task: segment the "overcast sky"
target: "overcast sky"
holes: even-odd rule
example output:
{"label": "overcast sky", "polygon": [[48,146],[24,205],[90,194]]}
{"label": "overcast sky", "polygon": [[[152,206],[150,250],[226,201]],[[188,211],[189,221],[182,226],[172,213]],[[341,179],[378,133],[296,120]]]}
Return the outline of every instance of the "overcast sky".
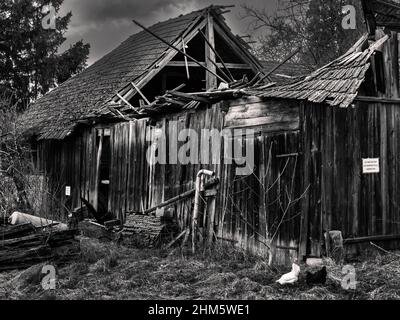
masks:
{"label": "overcast sky", "polygon": [[252,6],[272,10],[275,6],[277,0],[159,0],[65,0],[61,10],[61,14],[71,11],[73,15],[67,35],[67,41],[62,49],[68,48],[70,44],[82,39],[91,44],[90,64],[97,60],[110,51],[131,35],[140,31],[133,23],[131,19],[135,19],[147,26],[183,14],[206,7],[212,4],[227,5],[235,5],[231,13],[225,14],[227,21],[235,34],[248,34],[248,19],[239,19],[243,13],[243,9],[241,9],[241,4],[245,3]]}

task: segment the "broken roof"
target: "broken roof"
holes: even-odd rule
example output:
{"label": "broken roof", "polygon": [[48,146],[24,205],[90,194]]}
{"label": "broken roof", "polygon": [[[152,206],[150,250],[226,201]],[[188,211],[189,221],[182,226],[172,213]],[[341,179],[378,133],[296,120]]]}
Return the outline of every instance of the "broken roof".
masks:
{"label": "broken roof", "polygon": [[288,62],[282,64],[278,62],[270,61],[261,61],[265,72],[270,72],[271,70],[275,70],[269,77],[272,82],[279,84],[286,84],[292,82],[300,77],[308,75],[313,70],[311,66],[302,65],[298,63]]}
{"label": "broken roof", "polygon": [[[374,52],[380,48],[388,39],[387,35],[375,42],[368,45],[368,35],[364,35],[361,39],[357,41],[350,50],[337,59],[307,76],[298,77],[296,81],[283,85],[277,85],[273,82],[265,84],[260,81],[261,75],[259,74],[251,81],[244,81],[236,86],[232,85],[228,88],[194,93],[183,93],[173,90],[158,98],[149,106],[140,110],[138,114],[121,114],[126,120],[174,111],[197,108],[203,102],[210,104],[225,100],[229,100],[244,96],[257,96],[263,98],[276,98],[306,100],[317,103],[325,103],[332,106],[348,107],[354,100],[358,94],[358,90],[365,79],[366,73],[370,66],[370,58]],[[106,115],[110,110],[101,110],[101,113],[97,113],[93,118]],[[266,64],[271,71],[277,64]],[[283,65],[282,70],[291,68]],[[367,49],[363,50],[367,44]]]}
{"label": "broken roof", "polygon": [[370,56],[388,39],[387,35],[372,44],[365,50],[361,52],[361,48],[367,39],[367,35],[365,35],[346,53],[337,59],[312,73],[304,79],[293,83],[292,84],[266,88],[263,86],[247,89],[247,93],[262,97],[279,98],[306,100],[317,103],[326,103],[332,106],[348,107],[356,97],[359,89],[365,78],[366,73],[370,66]]}
{"label": "broken roof", "polygon": [[[63,139],[71,133],[81,119],[101,108],[115,96],[117,92],[129,86],[132,82],[141,88],[160,70],[160,63],[167,59],[171,60],[175,55],[175,51],[145,31],[142,31],[131,36],[118,47],[78,75],[70,79],[33,103],[20,119],[25,132],[29,135],[37,135],[39,139]],[[223,13],[220,6],[213,6],[156,24],[148,28],[168,42],[178,47],[182,45],[182,39],[185,38],[186,43],[197,34],[197,30],[205,25],[205,17],[209,12],[218,18]],[[258,63],[254,58],[250,57],[256,64]]]}

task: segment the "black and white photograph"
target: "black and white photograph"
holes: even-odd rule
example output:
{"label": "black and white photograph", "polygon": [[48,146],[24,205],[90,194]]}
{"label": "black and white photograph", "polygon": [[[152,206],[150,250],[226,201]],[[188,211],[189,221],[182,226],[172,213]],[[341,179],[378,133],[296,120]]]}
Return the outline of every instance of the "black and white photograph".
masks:
{"label": "black and white photograph", "polygon": [[253,319],[256,307],[263,311],[272,301],[361,300],[400,300],[400,0],[0,0],[0,301],[139,301],[133,312],[142,319],[201,319],[208,318]]}

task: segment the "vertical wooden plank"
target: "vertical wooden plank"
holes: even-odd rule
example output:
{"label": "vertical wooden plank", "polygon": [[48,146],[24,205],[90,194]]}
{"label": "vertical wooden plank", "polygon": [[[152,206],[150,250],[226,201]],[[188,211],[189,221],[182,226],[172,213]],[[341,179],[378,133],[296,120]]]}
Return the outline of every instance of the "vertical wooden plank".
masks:
{"label": "vertical wooden plank", "polygon": [[[300,105],[300,126],[301,130],[302,150],[302,178],[303,182],[302,189],[305,190],[309,187],[310,183],[309,176],[309,164],[311,160],[310,157],[311,146],[308,126],[309,118],[308,114],[309,112],[308,106],[303,102]],[[300,260],[307,255],[308,228],[310,192],[307,192],[304,197],[302,201],[302,209],[300,227],[299,250],[298,255]]]}
{"label": "vertical wooden plank", "polygon": [[381,181],[381,190],[380,190],[382,201],[382,233],[387,234],[387,222],[388,206],[389,195],[388,164],[388,160],[387,156],[388,152],[388,145],[387,136],[388,132],[387,121],[387,111],[385,105],[378,105],[379,109],[380,117],[379,116],[380,124],[380,151],[381,171],[380,175]]}
{"label": "vertical wooden plank", "polygon": [[[214,51],[210,48],[206,42],[205,43],[205,50],[206,64],[207,68],[215,73],[216,73],[216,65],[213,63],[216,63],[216,59]],[[209,12],[208,11],[207,15],[206,36],[208,40],[209,43],[215,48],[214,25],[214,23],[213,18]],[[206,72],[206,90],[212,89],[217,87],[217,77],[209,72]]]}

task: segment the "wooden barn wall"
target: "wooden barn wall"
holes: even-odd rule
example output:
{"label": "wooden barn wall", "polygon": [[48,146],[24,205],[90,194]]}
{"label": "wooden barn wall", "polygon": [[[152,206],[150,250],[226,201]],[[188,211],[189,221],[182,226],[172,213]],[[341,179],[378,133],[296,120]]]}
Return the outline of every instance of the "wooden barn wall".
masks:
{"label": "wooden barn wall", "polygon": [[[156,205],[195,187],[195,179],[199,170],[205,168],[215,171],[220,180],[216,202],[215,234],[219,239],[259,254],[266,253],[266,247],[272,237],[274,255],[280,261],[288,260],[297,254],[300,234],[301,202],[299,198],[304,191],[301,181],[301,170],[299,118],[299,104],[284,104],[278,101],[263,102],[259,99],[250,98],[232,102],[229,106],[217,104],[205,109],[174,114],[152,121],[145,119],[137,121],[120,123],[111,126],[111,167],[109,209],[119,217],[123,217],[126,212],[138,212]],[[253,128],[256,135],[248,142],[254,144],[254,172],[247,176],[236,176],[236,165],[223,164],[224,147],[222,142],[219,164],[215,164],[215,155],[211,150],[209,164],[151,164],[147,161],[146,154],[151,144],[145,137],[150,136],[153,128],[162,129],[168,142],[169,135],[186,128],[192,129],[200,135],[201,129],[224,129]],[[70,209],[80,206],[80,196],[84,197],[94,204],[96,185],[96,163],[98,156],[98,147],[96,143],[97,128],[86,130],[64,141],[42,142],[40,149],[40,158],[48,180],[51,191],[56,199],[49,211],[61,206],[61,211],[66,212],[64,206]],[[188,226],[191,220],[193,197],[173,205],[174,211],[181,228]],[[208,225],[207,215],[199,219],[201,227]],[[71,186],[71,197],[65,197],[65,186]],[[185,143],[179,141],[178,148]],[[243,139],[239,136],[234,139]]]}
{"label": "wooden barn wall", "polygon": [[[218,166],[194,164],[181,165],[169,164],[162,164],[155,162],[153,157],[149,157],[149,162],[146,156],[152,143],[146,137],[151,138],[155,129],[161,130],[167,142],[171,135],[176,136],[180,130],[189,128],[200,134],[202,128],[219,128],[221,124],[221,114],[217,105],[205,110],[193,111],[172,115],[162,118],[151,124],[147,119],[126,123],[121,123],[114,126],[111,138],[112,143],[111,186],[110,207],[111,211],[121,216],[128,212],[140,212],[145,209],[153,207],[162,202],[189,190],[194,188],[197,173],[202,168],[209,168],[216,172]],[[190,222],[192,198],[179,204],[174,208],[182,228]],[[179,149],[185,142],[177,142]],[[169,160],[169,154],[165,155]]]}
{"label": "wooden barn wall", "polygon": [[[300,228],[300,197],[302,190],[299,151],[300,144],[299,123],[299,109],[297,104],[285,105],[276,101],[266,103],[254,98],[234,101],[228,108],[219,105],[215,105],[207,109],[172,115],[158,120],[150,126],[147,120],[117,124],[112,131],[112,169],[110,207],[113,212],[121,216],[126,212],[133,211],[139,212],[194,188],[196,175],[200,169],[205,168],[215,171],[220,180],[216,206],[215,232],[219,239],[258,253],[265,253],[270,237],[274,238],[274,251],[280,260],[287,259],[297,254]],[[154,128],[161,129],[167,140],[172,132],[188,128],[195,130],[200,137],[201,129],[225,129],[250,128],[254,129],[255,135],[250,143],[254,144],[255,155],[254,172],[248,176],[236,176],[236,165],[223,164],[223,145],[221,145],[220,165],[211,160],[216,155],[211,152],[209,164],[193,164],[181,165],[149,164],[145,156],[150,144],[146,139]],[[193,198],[174,204],[174,210],[181,228],[188,226],[191,219]],[[207,217],[202,216],[200,227],[208,225]],[[184,144],[179,141],[178,148]],[[177,122],[177,126],[170,125]],[[199,139],[199,146],[203,145]]]}
{"label": "wooden barn wall", "polygon": [[[312,240],[307,242],[307,253],[319,255],[324,230],[338,230],[342,231],[344,238],[348,238],[379,235],[400,235],[400,229],[400,151],[400,105],[357,102],[354,107],[344,108],[336,108],[306,103],[302,108],[302,124],[304,159],[304,179],[305,185],[310,185],[310,191],[307,195],[307,199],[303,203],[303,212],[308,212],[302,224],[305,231],[308,227],[308,236]],[[380,164],[380,173],[370,174],[362,174],[362,158],[379,158]]]}
{"label": "wooden barn wall", "polygon": [[281,263],[288,263],[292,258],[297,256],[300,235],[301,203],[300,199],[303,192],[301,181],[301,167],[299,121],[299,106],[297,102],[275,100],[263,101],[257,98],[252,97],[245,99],[232,101],[225,117],[225,128],[251,128],[255,131],[254,146],[254,173],[248,176],[236,176],[235,171],[235,165],[222,167],[220,174],[222,178],[220,189],[219,206],[222,217],[219,221],[219,236],[223,239],[229,239],[234,240],[236,244],[255,253],[262,254],[267,252],[267,245],[272,245],[273,261]]}
{"label": "wooden barn wall", "polygon": [[[83,197],[93,204],[95,185],[95,173],[97,148],[96,143],[96,129],[92,128],[83,131],[79,134],[61,141],[55,140],[51,140],[41,141],[38,146],[39,160],[39,169],[45,176],[46,183],[44,195],[45,199],[41,214],[50,217],[55,217],[62,220],[66,220],[68,212],[81,205],[80,197]],[[66,196],[66,186],[71,187],[71,196]]]}

